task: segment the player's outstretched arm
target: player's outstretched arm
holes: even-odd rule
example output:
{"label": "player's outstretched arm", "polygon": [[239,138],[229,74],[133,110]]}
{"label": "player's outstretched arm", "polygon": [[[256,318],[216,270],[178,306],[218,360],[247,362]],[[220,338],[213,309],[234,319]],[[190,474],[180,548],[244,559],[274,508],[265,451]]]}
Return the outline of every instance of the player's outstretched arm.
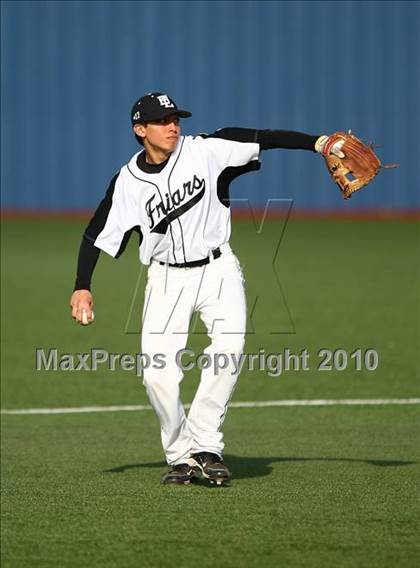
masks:
{"label": "player's outstretched arm", "polygon": [[333,145],[329,144],[330,137],[326,135],[312,135],[302,132],[283,130],[260,130],[247,128],[229,127],[217,130],[214,134],[204,136],[212,138],[219,138],[241,142],[250,142],[259,143],[261,150],[280,149],[294,149],[314,151],[325,155],[326,151],[339,157],[345,157],[341,150],[342,143],[336,141]]}

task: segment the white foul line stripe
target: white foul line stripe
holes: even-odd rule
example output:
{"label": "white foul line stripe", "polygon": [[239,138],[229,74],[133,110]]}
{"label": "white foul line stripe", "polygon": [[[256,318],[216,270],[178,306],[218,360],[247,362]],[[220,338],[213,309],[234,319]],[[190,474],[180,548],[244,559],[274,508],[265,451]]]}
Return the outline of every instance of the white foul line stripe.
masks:
{"label": "white foul line stripe", "polygon": [[411,398],[407,399],[323,399],[301,400],[288,400],[258,401],[231,403],[232,407],[246,408],[249,407],[265,407],[288,406],[323,406],[346,405],[354,406],[375,405],[397,405],[420,404],[420,398]]}
{"label": "white foul line stripe", "polygon": [[[228,407],[235,408],[285,407],[306,406],[313,406],[317,407],[328,406],[358,406],[405,405],[415,405],[420,404],[420,398],[405,398],[403,399],[323,399],[301,400],[281,400],[232,402]],[[55,408],[1,409],[1,415],[30,415],[53,414],[68,414],[102,412],[141,411],[152,410],[151,405],[116,405],[112,406],[91,406],[79,407]],[[186,404],[184,408],[189,408],[191,404]]]}

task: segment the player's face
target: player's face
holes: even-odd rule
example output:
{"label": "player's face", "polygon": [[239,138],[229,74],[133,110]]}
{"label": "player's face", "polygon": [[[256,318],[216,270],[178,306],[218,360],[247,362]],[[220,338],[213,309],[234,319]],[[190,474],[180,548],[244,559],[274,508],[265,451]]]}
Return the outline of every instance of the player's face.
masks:
{"label": "player's face", "polygon": [[162,119],[144,124],[137,125],[139,128],[138,134],[143,137],[143,141],[146,149],[150,148],[156,151],[160,151],[166,154],[171,153],[175,148],[179,139],[181,130],[179,122],[179,117],[175,115],[170,115]]}

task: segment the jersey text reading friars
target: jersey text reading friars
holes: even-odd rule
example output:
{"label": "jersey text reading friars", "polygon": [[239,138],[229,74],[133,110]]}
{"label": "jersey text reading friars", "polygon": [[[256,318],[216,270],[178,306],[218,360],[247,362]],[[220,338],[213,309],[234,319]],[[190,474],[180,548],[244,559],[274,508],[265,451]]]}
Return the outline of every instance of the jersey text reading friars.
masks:
{"label": "jersey text reading friars", "polygon": [[[193,180],[182,184],[182,188],[178,189],[171,193],[166,192],[164,198],[160,197],[160,201],[156,202],[156,193],[146,202],[146,212],[149,219],[149,226],[152,232],[162,232],[161,228],[166,231],[167,226],[170,222],[184,213],[196,204],[204,196],[205,186],[205,178],[200,179],[194,174]],[[187,202],[186,199],[190,196],[195,196]]]}

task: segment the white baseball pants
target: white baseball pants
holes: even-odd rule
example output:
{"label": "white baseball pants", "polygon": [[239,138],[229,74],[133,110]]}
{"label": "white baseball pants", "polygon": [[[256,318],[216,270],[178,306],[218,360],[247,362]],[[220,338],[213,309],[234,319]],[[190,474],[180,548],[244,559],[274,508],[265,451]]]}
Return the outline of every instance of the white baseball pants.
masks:
{"label": "white baseball pants", "polygon": [[[143,381],[150,401],[160,421],[162,443],[167,462],[173,465],[185,462],[192,453],[203,451],[211,452],[221,456],[224,448],[223,435],[220,429],[237,380],[233,355],[237,362],[243,350],[246,324],[246,305],[242,272],[238,261],[228,245],[223,245],[221,258],[211,260],[207,266],[191,268],[179,268],[164,266],[154,261],[149,268],[145,296],[142,332],[142,352],[152,358],[158,354],[164,354],[164,368],[144,368]],[[186,347],[191,316],[197,310],[206,327],[211,342],[204,352],[211,362],[219,354],[226,354],[227,367],[216,372],[213,364],[202,371],[200,383],[187,417],[180,399],[180,383],[184,375],[177,359],[180,352]]]}

